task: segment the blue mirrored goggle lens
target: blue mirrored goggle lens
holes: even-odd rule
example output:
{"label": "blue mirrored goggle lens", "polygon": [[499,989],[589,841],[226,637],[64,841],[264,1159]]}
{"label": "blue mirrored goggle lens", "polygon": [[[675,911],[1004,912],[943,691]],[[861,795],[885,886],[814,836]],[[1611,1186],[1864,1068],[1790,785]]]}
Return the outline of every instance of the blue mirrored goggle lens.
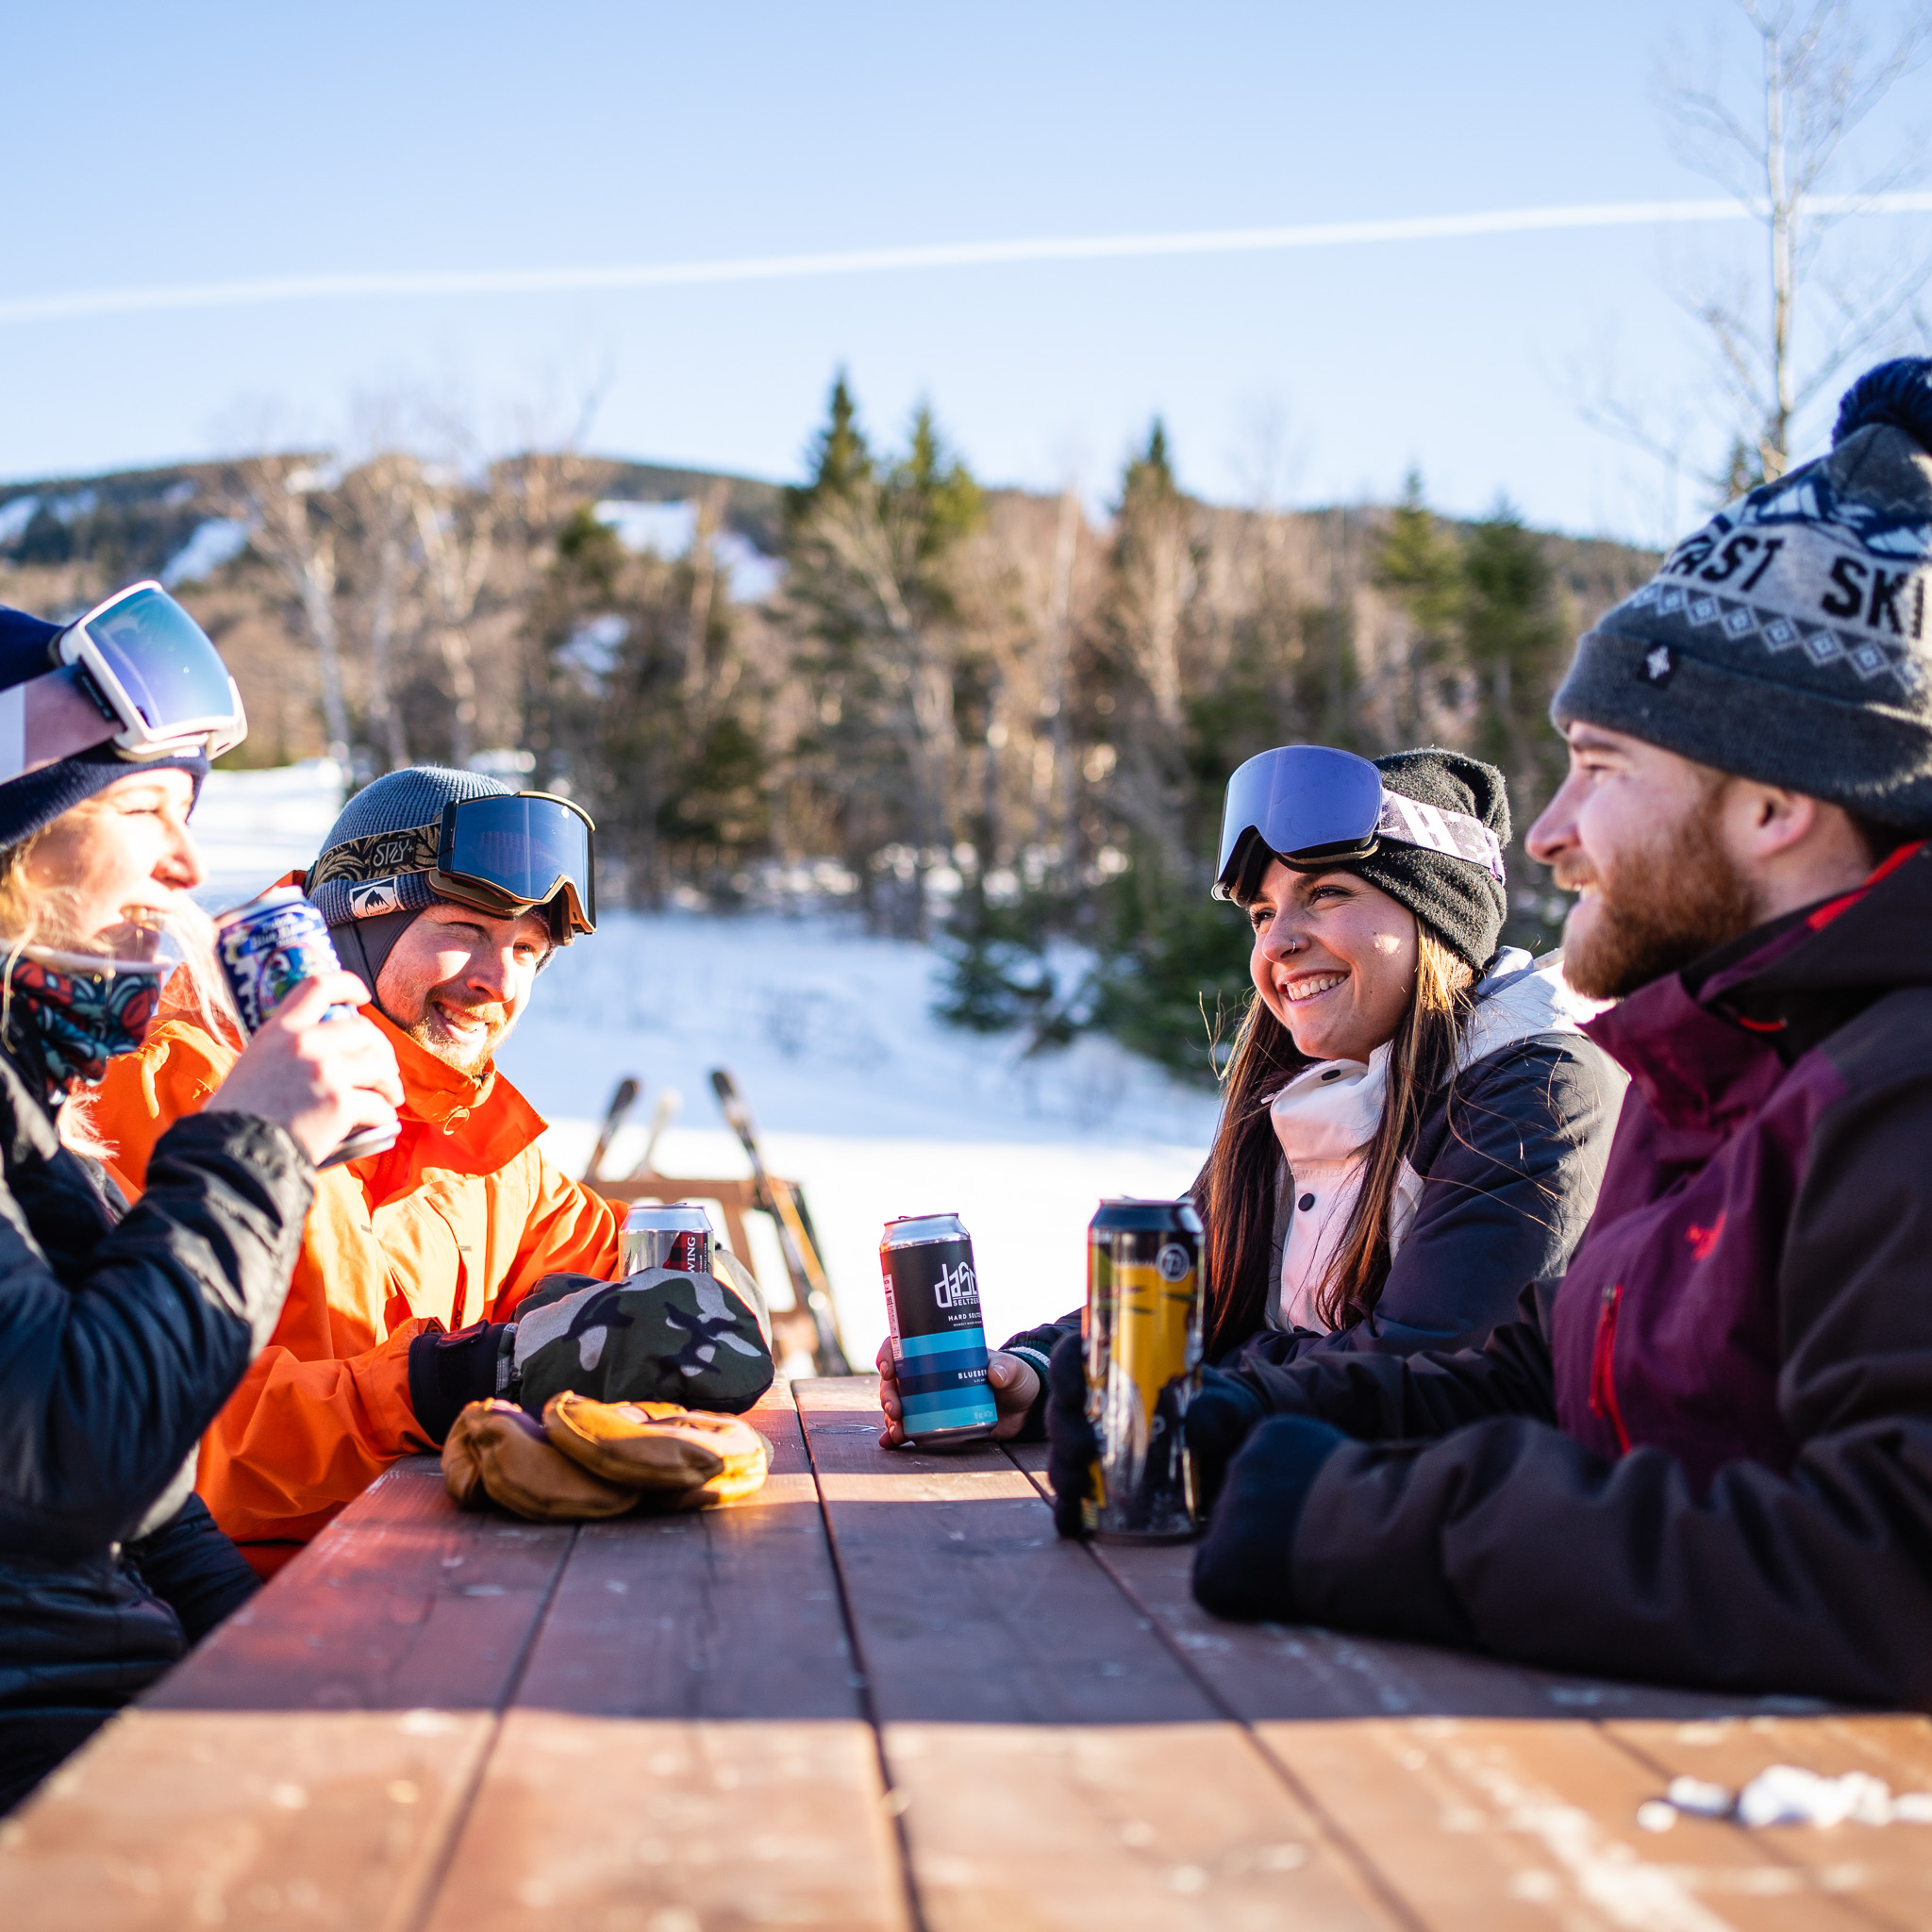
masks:
{"label": "blue mirrored goggle lens", "polygon": [[1270,851],[1278,854],[1317,852],[1361,842],[1374,834],[1382,801],[1381,776],[1374,764],[1351,753],[1321,746],[1290,746],[1264,752],[1241,764],[1228,781],[1216,877],[1224,881],[1245,834],[1254,830]]}
{"label": "blue mirrored goggle lens", "polygon": [[441,867],[446,873],[496,887],[513,899],[533,904],[544,902],[565,884],[574,887],[586,915],[594,920],[590,828],[583,818],[556,801],[511,796],[466,800],[458,805],[448,855]]}
{"label": "blue mirrored goggle lens", "polygon": [[180,724],[232,717],[234,705],[226,668],[209,639],[184,608],[164,591],[144,588],[88,622],[85,631],[151,731],[162,734]]}

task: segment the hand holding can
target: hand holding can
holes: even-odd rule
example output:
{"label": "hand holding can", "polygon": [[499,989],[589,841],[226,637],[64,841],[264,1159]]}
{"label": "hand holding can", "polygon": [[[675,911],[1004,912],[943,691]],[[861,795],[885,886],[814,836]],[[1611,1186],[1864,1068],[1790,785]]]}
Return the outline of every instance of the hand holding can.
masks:
{"label": "hand holding can", "polygon": [[332,1166],[386,1149],[396,1141],[402,1091],[392,1049],[358,1010],[368,991],[341,967],[321,915],[295,887],[281,887],[217,918],[216,949],[248,1046],[209,1104],[258,1114],[288,1128],[321,1167]]}
{"label": "hand holding can", "polygon": [[945,1447],[982,1440],[993,1434],[998,1415],[987,1380],[988,1359],[971,1241],[957,1214],[902,1217],[886,1224],[879,1250],[894,1369],[894,1390],[904,1436],[919,1448]]}

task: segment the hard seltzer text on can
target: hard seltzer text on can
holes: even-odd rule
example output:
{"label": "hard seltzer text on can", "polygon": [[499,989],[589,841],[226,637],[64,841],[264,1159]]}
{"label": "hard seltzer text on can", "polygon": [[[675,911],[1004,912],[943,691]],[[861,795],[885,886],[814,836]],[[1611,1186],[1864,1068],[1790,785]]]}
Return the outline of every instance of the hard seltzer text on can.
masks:
{"label": "hard seltzer text on can", "polygon": [[714,1231],[705,1208],[693,1203],[666,1204],[643,1203],[633,1206],[626,1214],[620,1241],[622,1272],[626,1276],[659,1266],[691,1274],[713,1274]]}
{"label": "hard seltzer text on can", "polygon": [[1100,1541],[1167,1541],[1184,1540],[1198,1530],[1192,1462],[1187,1452],[1185,1423],[1190,1401],[1199,1388],[1202,1349],[1201,1222],[1190,1202],[1104,1201],[1089,1227],[1089,1293],[1083,1321],[1088,1415],[1100,1441],[1091,1498],[1083,1505],[1083,1526]]}
{"label": "hard seltzer text on can", "polygon": [[881,1240],[880,1259],[903,1424],[907,1437],[924,1448],[968,1442],[990,1436],[997,1415],[987,1379],[987,1353],[971,1241],[956,1214],[901,1217],[887,1223]]}
{"label": "hard seltzer text on can", "polygon": [[[340,970],[340,962],[322,915],[296,886],[274,887],[255,899],[216,916],[216,951],[244,1033],[252,1038],[288,993],[306,979]],[[394,1145],[398,1128],[376,1126],[351,1136],[319,1165],[328,1168]],[[324,1021],[354,1016],[355,1008],[340,1003],[325,1010]]]}

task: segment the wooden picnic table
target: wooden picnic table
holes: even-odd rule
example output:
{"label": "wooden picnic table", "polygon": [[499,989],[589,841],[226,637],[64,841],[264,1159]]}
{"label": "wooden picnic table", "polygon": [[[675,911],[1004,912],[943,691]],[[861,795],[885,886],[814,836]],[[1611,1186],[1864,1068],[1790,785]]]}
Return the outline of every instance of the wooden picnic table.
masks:
{"label": "wooden picnic table", "polygon": [[1899,1790],[1932,1787],[1932,1727],[1923,1716],[1834,1714],[1796,1700],[1740,1701],[1558,1675],[1314,1629],[1221,1624],[1191,1603],[1188,1547],[1086,1548],[1055,1539],[1033,1449],[882,1453],[872,1377],[776,1388],[753,1416],[777,1450],[765,1491],[741,1506],[700,1515],[549,1526],[454,1509],[429,1457],[395,1466],[259,1596],[0,1828],[0,1923],[10,1932],[323,1926],[401,1932],[693,1932],[817,1925],[860,1932],[1329,1928],[1380,1932],[1917,1928],[1932,1924],[1932,1826],[1743,1828],[1688,1817],[1661,1836],[1639,1829],[1636,1809],[1680,1771],[1736,1785],[1772,1762],[1873,1771]]}

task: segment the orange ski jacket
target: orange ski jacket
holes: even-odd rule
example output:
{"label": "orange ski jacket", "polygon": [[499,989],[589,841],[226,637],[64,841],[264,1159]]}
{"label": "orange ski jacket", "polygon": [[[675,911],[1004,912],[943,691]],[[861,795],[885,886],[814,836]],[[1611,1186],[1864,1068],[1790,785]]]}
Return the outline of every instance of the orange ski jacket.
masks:
{"label": "orange ski jacket", "polygon": [[[288,1299],[273,1338],[200,1443],[196,1490],[260,1574],[270,1574],[401,1455],[435,1446],[418,1425],[408,1396],[408,1346],[424,1330],[504,1319],[544,1274],[572,1271],[608,1279],[619,1271],[619,1210],[562,1174],[534,1145],[546,1124],[493,1066],[474,1079],[439,1061],[371,1007],[362,1009],[393,1044],[405,1091],[401,1136],[391,1150],[320,1173]],[[129,1199],[142,1187],[153,1144],[175,1119],[199,1110],[240,1054],[199,1016],[164,1003],[162,1019],[140,1052],[111,1061],[89,1121]]]}

